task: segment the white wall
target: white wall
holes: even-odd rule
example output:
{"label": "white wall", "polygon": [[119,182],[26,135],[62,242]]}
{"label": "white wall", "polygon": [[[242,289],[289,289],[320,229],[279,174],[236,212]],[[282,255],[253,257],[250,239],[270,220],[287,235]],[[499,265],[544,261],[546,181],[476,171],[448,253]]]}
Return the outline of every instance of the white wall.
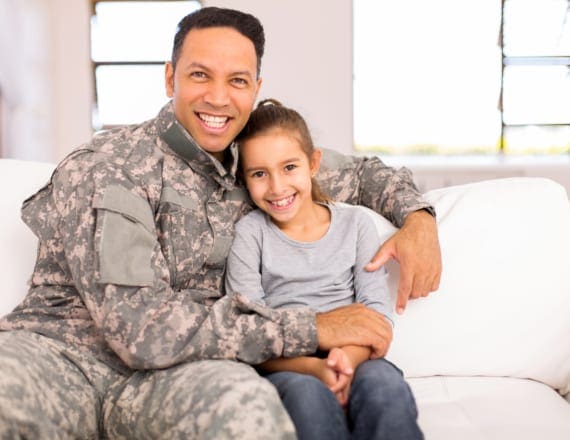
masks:
{"label": "white wall", "polygon": [[6,157],[46,161],[57,161],[74,147],[91,137],[91,120],[92,84],[89,51],[89,6],[87,1],[55,0],[0,0],[0,85],[2,92],[2,153]]}
{"label": "white wall", "polygon": [[49,10],[47,3],[42,0],[0,0],[0,85],[2,92],[2,143],[4,156],[46,160],[50,159],[50,151],[53,147],[53,126],[50,122],[53,97],[50,88],[52,78],[50,54],[45,45],[49,32],[49,23],[46,19]]}
{"label": "white wall", "polygon": [[50,18],[53,47],[53,60],[54,80],[52,84],[54,96],[54,114],[57,116],[52,119],[54,125],[55,151],[54,157],[58,159],[62,158],[72,149],[91,138],[92,134],[91,114],[94,91],[90,53],[90,19],[91,15],[90,6],[87,1],[67,0],[42,0],[50,4]]}
{"label": "white wall", "polygon": [[202,5],[226,7],[246,11],[258,17],[264,26],[266,37],[266,50],[262,64],[263,83],[260,98],[273,97],[298,110],[305,117],[314,137],[315,144],[348,153],[352,151],[353,142],[352,123],[352,1],[341,0],[204,0]]}

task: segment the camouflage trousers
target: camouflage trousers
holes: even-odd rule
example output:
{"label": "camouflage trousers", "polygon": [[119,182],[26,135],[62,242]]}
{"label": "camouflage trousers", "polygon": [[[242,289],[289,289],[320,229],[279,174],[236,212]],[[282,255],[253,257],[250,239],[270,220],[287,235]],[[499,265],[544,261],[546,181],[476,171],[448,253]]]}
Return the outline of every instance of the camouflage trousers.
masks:
{"label": "camouflage trousers", "polygon": [[60,342],[34,333],[20,331],[16,332],[0,332],[0,439],[204,439],[295,439],[294,427],[281,402],[275,389],[249,366],[231,361],[214,360],[183,364],[163,370],[137,371],[128,376],[122,375],[83,351],[71,348]]}

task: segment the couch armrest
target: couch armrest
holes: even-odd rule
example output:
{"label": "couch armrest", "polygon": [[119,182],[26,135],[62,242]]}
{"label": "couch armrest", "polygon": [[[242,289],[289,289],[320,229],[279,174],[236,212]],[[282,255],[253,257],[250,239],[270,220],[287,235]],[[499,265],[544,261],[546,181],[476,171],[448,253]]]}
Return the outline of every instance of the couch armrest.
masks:
{"label": "couch armrest", "polygon": [[[427,298],[411,301],[403,316],[396,316],[394,339],[388,355],[410,377],[443,376],[485,376],[527,378],[542,382],[565,394],[570,392],[570,318],[570,277],[568,269],[570,258],[570,206],[565,189],[551,180],[540,178],[508,178],[444,188],[428,192],[424,195],[436,208],[443,262],[443,272],[439,290]],[[397,264],[391,261],[387,266],[392,294],[396,292],[399,273]],[[393,233],[394,228],[381,218],[377,225],[386,238]]]}

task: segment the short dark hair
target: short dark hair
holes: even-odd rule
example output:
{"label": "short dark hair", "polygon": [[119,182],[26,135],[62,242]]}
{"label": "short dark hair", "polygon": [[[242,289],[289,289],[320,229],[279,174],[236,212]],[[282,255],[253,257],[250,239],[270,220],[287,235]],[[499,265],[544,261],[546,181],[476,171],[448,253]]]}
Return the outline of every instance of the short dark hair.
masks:
{"label": "short dark hair", "polygon": [[234,29],[247,38],[253,43],[255,49],[257,60],[257,75],[260,76],[261,60],[264,53],[265,37],[263,27],[258,19],[253,15],[236,10],[226,8],[210,7],[205,7],[197,10],[187,15],[179,22],[176,33],[174,38],[171,61],[174,69],[179,58],[181,49],[186,35],[193,29],[202,29],[216,27],[228,27]]}

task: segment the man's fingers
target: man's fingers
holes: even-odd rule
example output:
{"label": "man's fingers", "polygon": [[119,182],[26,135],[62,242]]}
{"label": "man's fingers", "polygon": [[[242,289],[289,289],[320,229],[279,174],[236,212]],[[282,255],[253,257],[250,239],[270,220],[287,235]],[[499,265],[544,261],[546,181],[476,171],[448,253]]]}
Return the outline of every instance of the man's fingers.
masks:
{"label": "man's fingers", "polygon": [[403,313],[407,305],[408,300],[412,294],[413,284],[413,273],[408,271],[403,267],[401,267],[397,299],[396,307],[396,311],[399,315]]}
{"label": "man's fingers", "polygon": [[370,355],[370,359],[378,359],[382,358],[387,354],[389,346],[389,342],[384,344],[380,344],[373,346],[372,347],[371,353]]}
{"label": "man's fingers", "polygon": [[404,312],[407,305],[408,300],[408,296],[407,295],[403,295],[403,296],[398,295],[398,299],[396,307],[396,313],[400,315],[402,315]]}
{"label": "man's fingers", "polygon": [[439,288],[441,277],[441,272],[439,272],[435,277],[431,285],[431,291],[433,292],[438,290]]}
{"label": "man's fingers", "polygon": [[[330,350],[335,347],[347,345],[359,345],[371,347],[374,351],[380,351],[390,344],[392,337],[392,330],[390,325],[386,319],[379,313],[360,304],[354,304],[341,307],[328,312],[317,313],[316,318],[319,347],[324,350]],[[334,367],[337,371],[341,370],[338,366]]]}
{"label": "man's fingers", "polygon": [[427,297],[431,292],[436,291],[439,287],[439,282],[440,276],[438,274],[427,276],[421,275],[414,277],[413,286],[410,293],[409,298],[414,299],[425,297]]}
{"label": "man's fingers", "polygon": [[365,266],[365,270],[370,272],[377,270],[384,265],[391,259],[395,256],[393,247],[391,244],[390,240],[383,244],[375,255],[369,263]]}
{"label": "man's fingers", "polygon": [[414,283],[410,294],[410,298],[416,299],[427,296],[430,293],[431,289],[432,282],[425,277],[421,276],[414,278]]}
{"label": "man's fingers", "polygon": [[439,289],[440,278],[439,274],[432,279],[434,280],[419,276],[414,277],[412,283],[405,278],[405,274],[401,274],[396,307],[396,312],[401,315],[405,310],[409,299],[416,299],[428,296],[430,293]]}

